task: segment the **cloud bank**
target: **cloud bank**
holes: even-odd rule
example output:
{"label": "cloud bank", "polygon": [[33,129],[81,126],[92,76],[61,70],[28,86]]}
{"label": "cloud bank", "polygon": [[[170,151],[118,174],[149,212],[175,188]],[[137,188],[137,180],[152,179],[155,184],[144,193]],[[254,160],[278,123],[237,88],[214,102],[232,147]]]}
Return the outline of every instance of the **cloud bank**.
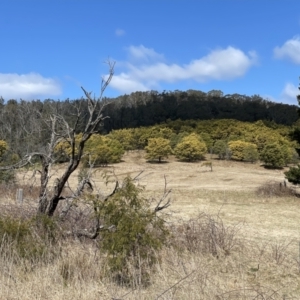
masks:
{"label": "cloud bank", "polygon": [[300,64],[300,36],[297,36],[287,41],[280,47],[275,47],[273,53],[274,51],[274,57],[278,59],[287,59],[291,61],[296,64]]}
{"label": "cloud bank", "polygon": [[186,64],[179,65],[165,62],[164,55],[158,53],[153,49],[141,45],[139,46],[131,46],[127,48],[129,60],[126,63],[122,62],[121,64],[125,69],[124,71],[114,75],[110,85],[113,88],[123,93],[128,93],[136,91],[144,91],[159,88],[160,83],[174,83],[182,81],[191,80],[202,83],[214,80],[231,80],[243,76],[257,61],[256,52],[245,53],[239,49],[229,46],[224,49],[217,49],[212,51],[208,54],[198,59],[193,60]]}
{"label": "cloud bank", "polygon": [[284,103],[296,105],[298,105],[297,99],[297,95],[300,93],[298,87],[297,87],[291,83],[286,83],[285,87],[284,88],[281,93],[280,98],[280,100]]}
{"label": "cloud bank", "polygon": [[62,91],[60,86],[58,82],[51,78],[46,78],[36,73],[20,74],[8,74],[0,73],[0,96],[7,100],[10,99],[21,99],[29,100],[36,99],[40,97],[47,97],[60,95]]}

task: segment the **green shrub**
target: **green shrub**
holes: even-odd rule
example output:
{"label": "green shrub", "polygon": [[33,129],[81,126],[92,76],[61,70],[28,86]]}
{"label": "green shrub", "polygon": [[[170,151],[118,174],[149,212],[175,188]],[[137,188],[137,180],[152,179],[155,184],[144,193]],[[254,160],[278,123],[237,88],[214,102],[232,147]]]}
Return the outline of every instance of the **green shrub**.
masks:
{"label": "green shrub", "polygon": [[292,167],[287,171],[284,173],[286,178],[287,178],[288,181],[294,184],[299,184],[300,182],[300,165],[299,165],[295,167]]}
{"label": "green shrub", "polygon": [[149,284],[150,272],[158,259],[158,251],[163,245],[167,238],[168,232],[163,219],[158,217],[154,211],[150,209],[148,201],[140,195],[142,188],[136,186],[130,177],[126,177],[124,181],[122,187],[107,201],[100,203],[100,213],[104,224],[110,227],[110,230],[104,230],[101,236],[101,249],[107,252],[109,271],[117,281],[118,283],[132,286],[145,285]]}
{"label": "green shrub", "polygon": [[116,163],[120,162],[122,157],[124,153],[124,150],[120,142],[117,140],[112,139],[105,136],[97,135],[93,135],[86,144],[85,151],[85,156],[84,161],[90,160],[93,164],[98,165],[106,165],[110,163]]}
{"label": "green shrub", "polygon": [[228,143],[230,151],[231,151],[231,158],[235,160],[244,161],[248,161],[253,162],[257,160],[259,156],[258,152],[257,147],[255,144],[239,140],[235,141],[232,141]]}
{"label": "green shrub", "polygon": [[47,217],[42,217],[27,219],[8,216],[0,216],[0,254],[16,258],[17,262],[19,258],[31,261],[32,262],[41,259],[46,253],[50,253],[51,245],[54,241],[54,236],[56,233],[56,227],[54,231],[54,221]]}
{"label": "green shrub", "polygon": [[260,159],[264,162],[266,166],[269,166],[275,168],[282,168],[287,162],[287,158],[286,147],[281,146],[277,143],[266,144],[265,146],[260,154]]}
{"label": "green shrub", "polygon": [[17,219],[10,217],[0,217],[0,236],[1,250],[6,252],[10,252],[11,256],[14,252],[19,257],[29,259],[31,260],[36,258],[41,255],[44,249],[37,241],[33,235],[31,231],[31,221],[19,219]]}
{"label": "green shrub", "polygon": [[227,142],[224,140],[218,140],[214,143],[213,148],[213,153],[217,155],[218,155],[219,159],[223,159],[227,158],[228,159],[230,155],[230,151],[228,147]]}
{"label": "green shrub", "polygon": [[146,158],[151,160],[154,159],[158,159],[158,160],[160,163],[162,159],[166,157],[167,158],[169,154],[172,154],[172,149],[170,145],[170,141],[167,139],[159,137],[160,138],[151,138],[148,140],[148,144],[145,148],[147,155],[146,153]]}
{"label": "green shrub", "polygon": [[131,129],[121,129],[117,130],[113,130],[106,136],[113,140],[117,140],[127,152],[129,150],[134,150],[133,135],[133,133]]}
{"label": "green shrub", "polygon": [[14,183],[15,181],[15,174],[13,170],[0,170],[0,183]]}
{"label": "green shrub", "polygon": [[207,150],[206,144],[202,141],[198,135],[194,133],[191,134],[183,138],[181,142],[176,146],[175,150],[175,154],[178,159],[185,161],[195,161],[203,159],[205,154]]}

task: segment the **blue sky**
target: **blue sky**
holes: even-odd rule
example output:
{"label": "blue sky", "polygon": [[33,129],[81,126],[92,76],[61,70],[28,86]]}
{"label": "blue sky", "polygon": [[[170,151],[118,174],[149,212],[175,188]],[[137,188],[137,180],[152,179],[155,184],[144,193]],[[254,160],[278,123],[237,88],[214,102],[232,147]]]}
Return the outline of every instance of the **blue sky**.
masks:
{"label": "blue sky", "polygon": [[297,105],[296,97],[300,73],[300,0],[120,0],[2,0],[0,4],[1,17],[0,22],[0,95],[5,99],[73,99],[82,97],[81,86],[99,96],[101,77],[106,75],[108,69],[105,61],[109,58],[116,62],[114,78],[104,94],[109,97],[149,90],[166,91],[195,89],[207,92],[214,89],[221,90],[226,94],[237,93],[250,96],[256,94],[274,101]]}

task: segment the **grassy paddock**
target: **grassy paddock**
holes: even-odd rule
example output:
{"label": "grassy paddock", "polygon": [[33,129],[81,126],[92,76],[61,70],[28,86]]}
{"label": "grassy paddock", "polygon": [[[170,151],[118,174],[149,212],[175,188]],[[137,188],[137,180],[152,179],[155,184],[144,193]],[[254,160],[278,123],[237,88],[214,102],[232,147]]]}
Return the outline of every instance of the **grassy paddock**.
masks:
{"label": "grassy paddock", "polygon": [[[28,185],[23,207],[15,203],[15,190],[18,186],[6,188],[1,186],[0,219],[11,217],[18,228],[23,228],[23,242],[28,255],[30,248],[27,243],[41,245],[40,252],[32,251],[35,256],[25,255],[15,244],[16,238],[10,239],[2,234],[0,249],[0,299],[169,299],[299,299],[300,291],[299,215],[300,199],[287,190],[283,190],[280,184],[284,179],[282,170],[266,170],[258,164],[246,164],[213,160],[213,172],[208,171],[200,164],[178,163],[172,157],[169,163],[161,164],[147,164],[140,152],[131,152],[126,155],[123,162],[113,166],[114,172],[120,179],[129,173],[134,175],[144,169],[138,184],[146,186],[144,195],[156,199],[161,195],[164,187],[164,176],[166,176],[168,187],[172,188],[172,205],[169,210],[164,212],[171,234],[165,247],[157,254],[159,258],[151,277],[151,284],[146,287],[129,288],[115,283],[107,268],[107,258],[95,242],[80,241],[58,233],[52,238],[48,235],[52,225],[47,223],[46,229],[31,224],[28,236],[22,222],[27,222],[34,215],[37,192],[26,179],[31,177],[21,173],[19,182],[24,187]],[[93,179],[100,185],[106,188],[98,171]],[[76,176],[69,181],[71,186],[76,183]]]}

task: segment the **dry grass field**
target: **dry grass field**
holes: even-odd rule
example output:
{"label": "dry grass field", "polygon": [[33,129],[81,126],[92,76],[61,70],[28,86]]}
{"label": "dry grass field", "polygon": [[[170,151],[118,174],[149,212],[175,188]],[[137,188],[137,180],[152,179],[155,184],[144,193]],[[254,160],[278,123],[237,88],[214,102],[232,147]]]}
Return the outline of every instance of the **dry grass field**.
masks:
{"label": "dry grass field", "polygon": [[[213,171],[201,162],[195,163],[178,162],[172,157],[162,164],[145,162],[143,151],[136,151],[125,154],[121,163],[96,170],[94,176],[95,183],[107,194],[113,185],[106,186],[101,175],[104,170],[120,180],[127,175],[134,177],[141,173],[138,177],[138,184],[145,187],[144,196],[158,200],[163,193],[166,179],[167,188],[171,190],[171,205],[163,214],[171,228],[175,226],[178,234],[178,244],[189,241],[185,235],[194,234],[196,243],[190,251],[178,251],[172,245],[163,249],[160,262],[157,266],[150,287],[132,289],[119,286],[102,273],[105,262],[92,243],[81,244],[78,240],[61,246],[60,259],[31,268],[21,262],[14,265],[12,257],[0,257],[0,299],[166,299],[283,299],[300,299],[300,199],[285,191],[283,170],[268,170],[257,164],[243,163],[211,159]],[[230,251],[218,251],[217,255],[202,251],[196,246],[201,244],[201,231],[206,230],[199,226],[202,221],[214,222],[222,233],[222,237],[230,246]],[[13,195],[2,193],[1,205],[14,205]],[[32,181],[30,171],[19,173],[20,185]],[[62,270],[65,265],[71,270],[67,279],[62,275]],[[72,188],[78,180],[75,173],[69,183]],[[188,224],[183,234],[181,224]]]}

